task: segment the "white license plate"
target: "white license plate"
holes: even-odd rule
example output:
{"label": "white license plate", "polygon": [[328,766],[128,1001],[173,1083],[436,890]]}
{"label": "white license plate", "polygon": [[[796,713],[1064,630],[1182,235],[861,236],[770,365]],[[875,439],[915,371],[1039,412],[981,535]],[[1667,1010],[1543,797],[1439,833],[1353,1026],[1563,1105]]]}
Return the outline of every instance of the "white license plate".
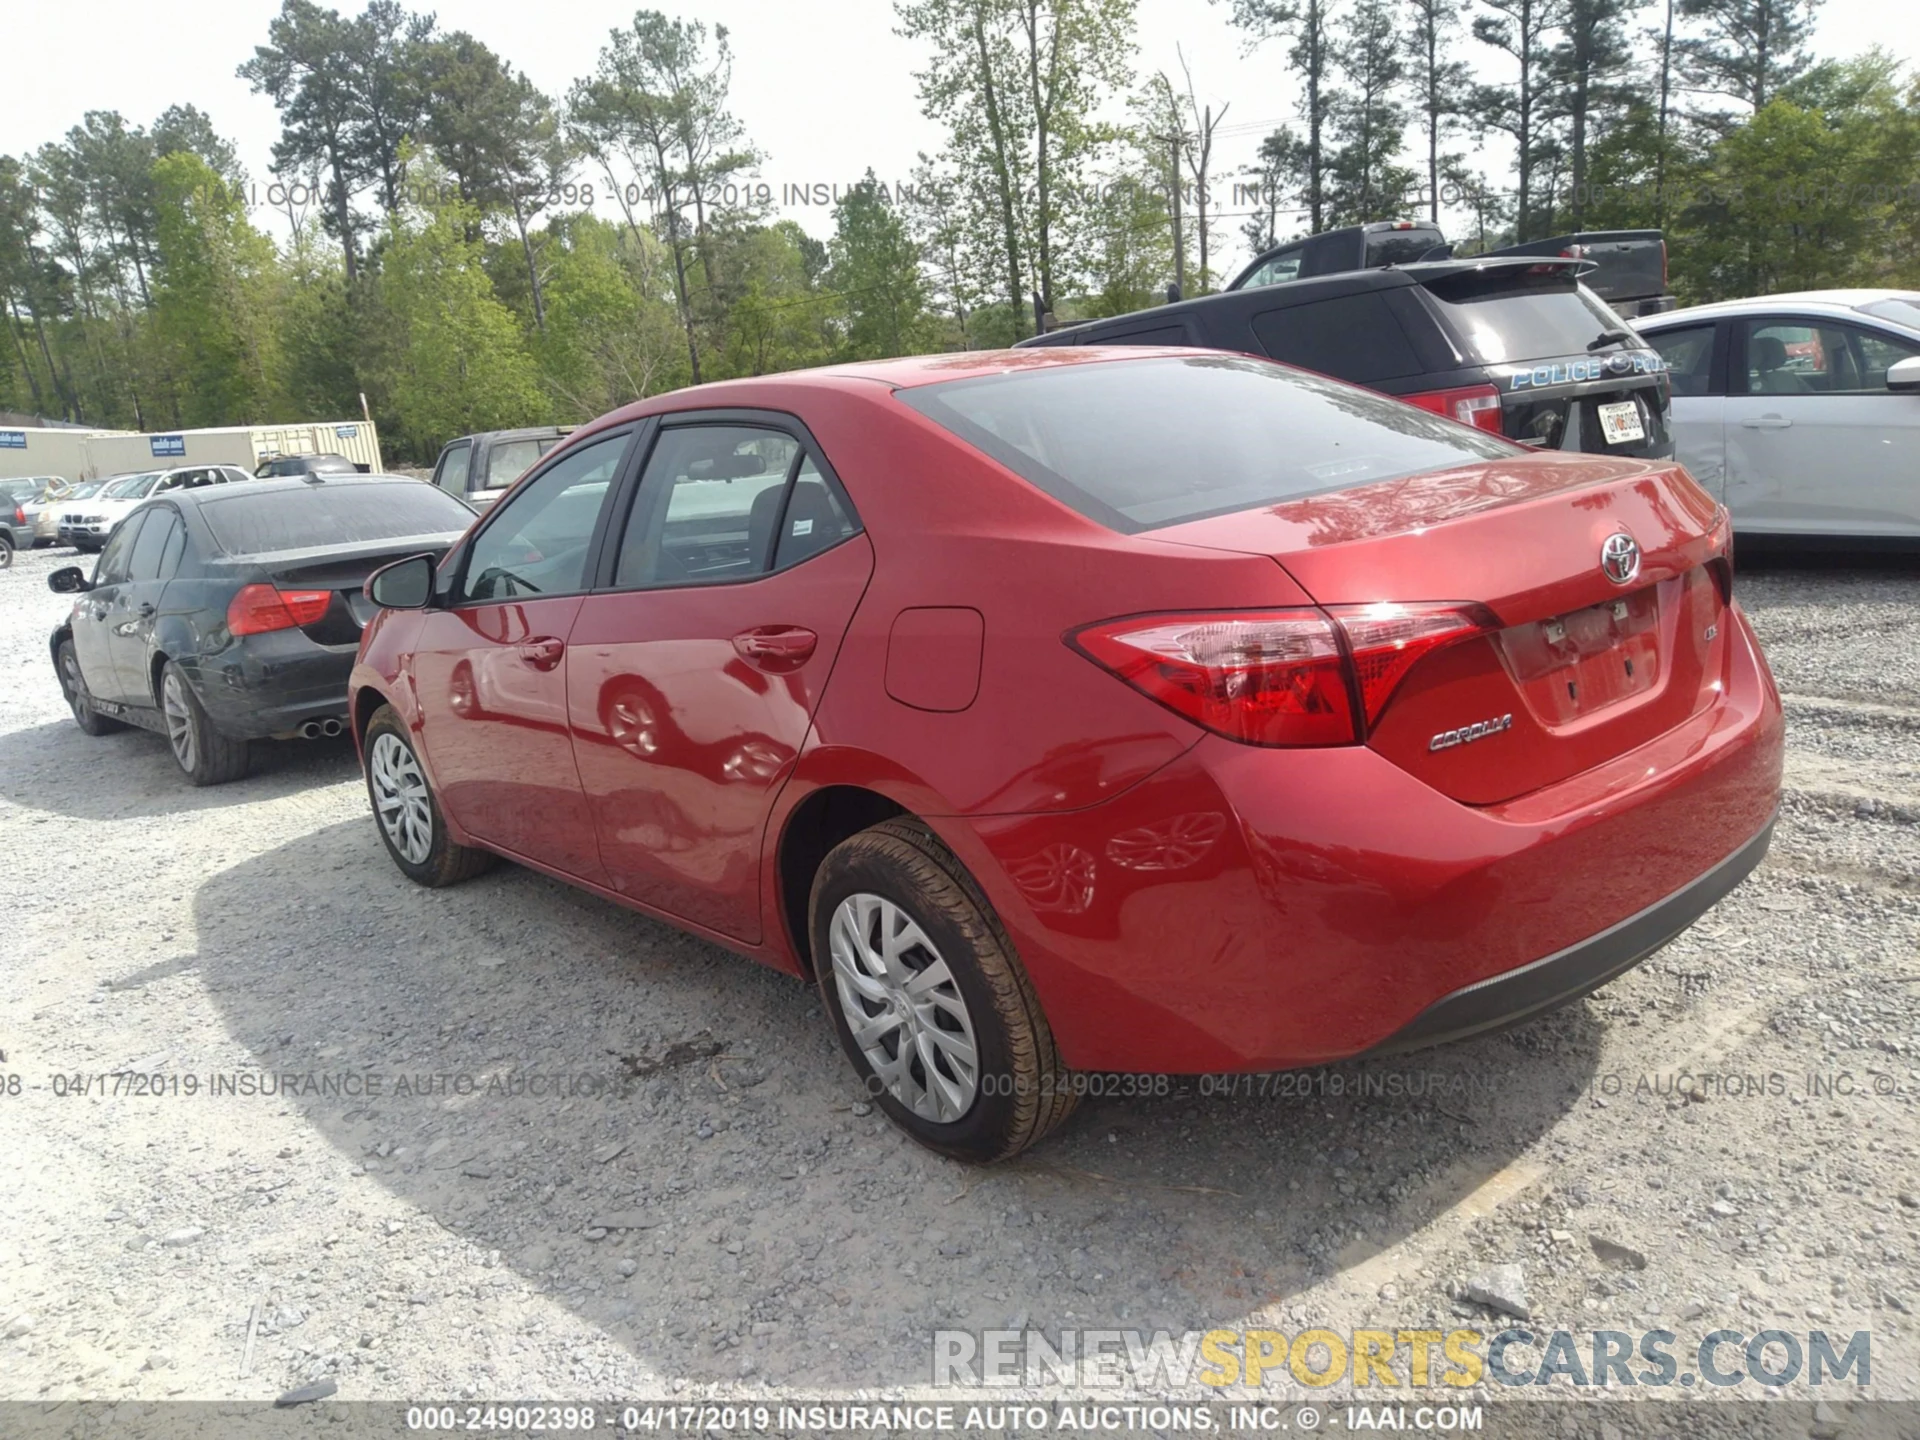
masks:
{"label": "white license plate", "polygon": [[1610,445],[1645,439],[1645,434],[1640,417],[1638,405],[1632,401],[1598,405],[1597,410],[1604,437]]}

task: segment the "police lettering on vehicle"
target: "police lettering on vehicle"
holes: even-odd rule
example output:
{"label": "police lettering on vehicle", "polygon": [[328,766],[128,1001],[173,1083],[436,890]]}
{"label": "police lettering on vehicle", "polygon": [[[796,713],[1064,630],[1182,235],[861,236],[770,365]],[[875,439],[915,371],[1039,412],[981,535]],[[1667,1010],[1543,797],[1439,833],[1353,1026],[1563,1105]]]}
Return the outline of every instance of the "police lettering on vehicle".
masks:
{"label": "police lettering on vehicle", "polygon": [[1546,362],[1516,371],[1508,376],[1509,388],[1514,391],[1662,373],[1668,368],[1664,358],[1654,351],[1637,351],[1561,361]]}

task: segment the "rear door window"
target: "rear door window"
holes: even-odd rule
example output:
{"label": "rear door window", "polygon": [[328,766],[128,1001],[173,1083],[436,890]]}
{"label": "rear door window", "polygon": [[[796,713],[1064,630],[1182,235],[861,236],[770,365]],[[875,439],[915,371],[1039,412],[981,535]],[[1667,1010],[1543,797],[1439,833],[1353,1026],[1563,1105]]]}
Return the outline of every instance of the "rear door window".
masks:
{"label": "rear door window", "polygon": [[1274,359],[1361,384],[1418,374],[1423,369],[1406,334],[1381,292],[1365,292],[1311,303],[1264,311],[1252,317],[1251,326],[1264,352]]}
{"label": "rear door window", "polygon": [[753,426],[695,424],[664,429],[648,460],[620,549],[614,584],[620,588],[714,583],[749,578],[766,572],[771,564],[788,481],[800,452],[799,442],[784,432]]}
{"label": "rear door window", "polygon": [[1323,492],[1366,485],[1451,465],[1525,453],[1509,441],[1464,427],[1384,396],[1251,357],[1211,354],[1065,366],[931,385],[897,392],[898,398],[1065,505],[1116,531],[1133,533]]}
{"label": "rear door window", "polygon": [[1483,364],[1500,364],[1582,355],[1603,331],[1626,329],[1625,322],[1599,298],[1566,277],[1565,271],[1541,276],[1506,270],[1499,272],[1466,272],[1423,283],[1464,355]]}
{"label": "rear door window", "polygon": [[130,556],[127,579],[136,582],[166,579],[163,563],[169,544],[180,522],[171,507],[159,506],[148,512]]}

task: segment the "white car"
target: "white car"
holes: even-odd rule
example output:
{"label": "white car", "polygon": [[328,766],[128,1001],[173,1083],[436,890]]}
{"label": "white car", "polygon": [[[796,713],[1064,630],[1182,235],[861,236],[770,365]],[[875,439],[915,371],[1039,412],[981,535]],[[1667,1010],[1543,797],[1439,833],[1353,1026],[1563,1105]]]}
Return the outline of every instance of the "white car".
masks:
{"label": "white car", "polygon": [[[15,487],[13,500],[22,513],[28,533],[25,549],[55,539],[56,511],[70,487],[62,477],[36,475],[19,482],[3,482],[0,489],[24,485],[30,487],[23,497]],[[51,498],[58,493],[61,499]]]}
{"label": "white car", "polygon": [[1920,543],[1920,291],[1832,290],[1778,295],[1699,306],[1635,320],[1632,325],[1667,361],[1673,389],[1671,420],[1678,458],[1699,482],[1727,506],[1740,536]]}
{"label": "white car", "polygon": [[135,473],[113,479],[89,499],[68,502],[57,523],[57,540],[85,551],[102,550],[117,523],[147,498],[172,490],[249,480],[247,472],[235,466],[217,465],[184,467]]}

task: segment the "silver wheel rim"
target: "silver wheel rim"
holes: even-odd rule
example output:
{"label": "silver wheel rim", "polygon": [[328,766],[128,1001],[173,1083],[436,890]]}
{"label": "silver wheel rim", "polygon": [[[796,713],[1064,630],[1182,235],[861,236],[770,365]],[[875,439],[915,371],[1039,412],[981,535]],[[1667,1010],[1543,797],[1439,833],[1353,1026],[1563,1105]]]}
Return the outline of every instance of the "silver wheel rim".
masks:
{"label": "silver wheel rim", "polygon": [[62,654],[63,672],[66,678],[69,702],[76,719],[84,722],[91,710],[86,689],[74,651],[69,647]]}
{"label": "silver wheel rim", "polygon": [[410,865],[424,864],[432,847],[433,825],[427,782],[412,751],[396,736],[384,732],[376,736],[369,753],[369,771],[377,817],[391,845]]}
{"label": "silver wheel rim", "polygon": [[162,682],[162,706],[167,735],[177,761],[183,770],[191,773],[195,766],[197,751],[193,719],[183,683],[175,672],[169,667]]}
{"label": "silver wheel rim", "polygon": [[958,1121],[969,1111],[978,1093],[978,1048],[969,1010],[949,967],[915,919],[894,902],[872,893],[857,893],[840,902],[832,917],[829,936],[833,975],[839,1006],[857,1047],[885,1090],[917,1117],[942,1123]]}

